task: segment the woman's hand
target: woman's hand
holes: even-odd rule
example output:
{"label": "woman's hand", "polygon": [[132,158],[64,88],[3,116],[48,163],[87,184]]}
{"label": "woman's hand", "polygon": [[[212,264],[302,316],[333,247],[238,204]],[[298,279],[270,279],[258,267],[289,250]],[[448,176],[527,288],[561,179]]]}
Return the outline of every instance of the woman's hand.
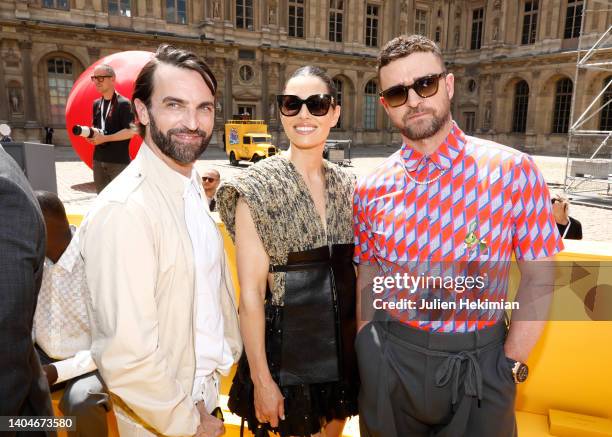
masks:
{"label": "woman's hand", "polygon": [[276,383],[270,378],[264,383],[257,383],[254,387],[254,401],[257,420],[262,423],[266,423],[269,422],[272,427],[276,428],[279,423],[279,419],[284,421],[284,399]]}

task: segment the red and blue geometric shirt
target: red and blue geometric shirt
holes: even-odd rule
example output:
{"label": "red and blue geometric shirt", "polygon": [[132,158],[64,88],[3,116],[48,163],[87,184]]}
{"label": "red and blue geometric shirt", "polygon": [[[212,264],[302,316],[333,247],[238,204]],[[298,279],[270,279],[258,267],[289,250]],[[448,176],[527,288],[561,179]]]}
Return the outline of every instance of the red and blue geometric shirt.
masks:
{"label": "red and blue geometric shirt", "polygon": [[[517,260],[534,260],[551,256],[562,250],[563,246],[552,212],[550,194],[542,175],[529,155],[491,141],[467,136],[454,123],[451,132],[436,151],[426,156],[405,144],[372,172],[358,180],[353,200],[355,244],[354,261],[359,264],[377,264],[384,275],[391,276],[399,272],[410,271],[413,276],[454,277],[478,266],[483,270],[496,273],[484,279],[487,286],[472,290],[471,296],[483,300],[502,302],[507,296],[507,271],[496,262],[509,264],[513,254]],[[387,310],[409,325],[427,330],[445,332],[466,332],[492,325],[503,316],[503,311],[469,307],[462,311],[458,307],[451,317],[433,320],[420,317],[418,310]],[[408,299],[416,303],[423,298],[433,300],[450,291],[433,280],[433,285],[406,288],[388,287],[381,293],[386,300],[397,301]]]}

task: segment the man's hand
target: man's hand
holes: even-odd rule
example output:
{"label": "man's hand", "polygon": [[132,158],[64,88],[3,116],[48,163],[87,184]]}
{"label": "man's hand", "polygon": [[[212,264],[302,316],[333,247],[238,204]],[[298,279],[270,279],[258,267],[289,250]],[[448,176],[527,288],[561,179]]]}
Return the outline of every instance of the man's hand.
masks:
{"label": "man's hand", "polygon": [[95,133],[93,137],[86,140],[94,145],[98,145],[109,141],[106,135],[98,133]]}
{"label": "man's hand", "polygon": [[256,384],[254,388],[254,401],[257,420],[262,423],[268,423],[275,428],[279,425],[279,419],[284,421],[284,399],[276,383],[271,378],[266,384]]}
{"label": "man's hand", "polygon": [[50,387],[57,381],[58,377],[58,375],[56,367],[51,364],[47,365],[43,365],[42,367],[47,379],[49,387]]}
{"label": "man's hand", "polygon": [[207,413],[205,406],[203,402],[197,402],[196,407],[200,414],[200,424],[196,431],[196,437],[217,437],[222,436],[225,432],[224,423],[220,420]]}
{"label": "man's hand", "polygon": [[555,221],[559,224],[563,225],[567,225],[569,221],[569,203],[565,198],[557,197],[553,199],[552,209]]}

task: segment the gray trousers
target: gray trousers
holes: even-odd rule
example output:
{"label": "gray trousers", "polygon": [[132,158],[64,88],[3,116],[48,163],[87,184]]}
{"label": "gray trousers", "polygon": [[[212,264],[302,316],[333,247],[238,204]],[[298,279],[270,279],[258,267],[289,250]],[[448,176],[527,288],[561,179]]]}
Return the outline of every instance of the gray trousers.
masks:
{"label": "gray trousers", "polygon": [[[516,386],[512,378],[510,360],[506,358],[503,351],[506,329],[504,322],[474,333],[432,333],[413,328],[395,321],[372,321],[357,334],[356,345],[361,381],[361,388],[359,398],[361,435],[365,437],[488,437],[515,437],[517,433],[514,410]],[[374,318],[390,320],[388,315],[377,312]]]}
{"label": "gray trousers", "polygon": [[93,170],[94,182],[97,194],[98,194],[120,173],[126,168],[128,164],[112,163],[105,162],[94,160],[93,163]]}
{"label": "gray trousers", "polygon": [[[76,431],[69,431],[68,436],[73,437],[107,437],[108,433],[107,419],[106,415],[112,408],[108,391],[98,372],[94,371],[51,387],[52,391],[65,389],[59,404],[60,410],[64,416],[76,416]],[[37,345],[36,349],[42,364],[52,364],[55,360],[49,357]]]}

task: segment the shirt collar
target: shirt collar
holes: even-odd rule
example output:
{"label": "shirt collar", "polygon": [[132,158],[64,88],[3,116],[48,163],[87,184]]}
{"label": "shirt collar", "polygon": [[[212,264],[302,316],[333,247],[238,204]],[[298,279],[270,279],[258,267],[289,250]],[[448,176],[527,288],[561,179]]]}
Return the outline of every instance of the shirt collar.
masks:
{"label": "shirt collar", "polygon": [[463,131],[453,122],[451,130],[443,142],[438,147],[435,151],[428,155],[424,155],[420,152],[411,147],[405,143],[401,146],[400,154],[403,164],[408,171],[414,171],[421,167],[424,163],[429,162],[435,165],[438,169],[442,170],[449,169],[465,147],[466,140]]}
{"label": "shirt collar", "polygon": [[203,189],[199,175],[194,167],[189,178],[181,174],[178,174],[183,182],[184,186],[184,191],[183,196],[184,198],[188,195],[191,190],[195,190],[196,193],[200,195],[201,198],[206,198]]}

